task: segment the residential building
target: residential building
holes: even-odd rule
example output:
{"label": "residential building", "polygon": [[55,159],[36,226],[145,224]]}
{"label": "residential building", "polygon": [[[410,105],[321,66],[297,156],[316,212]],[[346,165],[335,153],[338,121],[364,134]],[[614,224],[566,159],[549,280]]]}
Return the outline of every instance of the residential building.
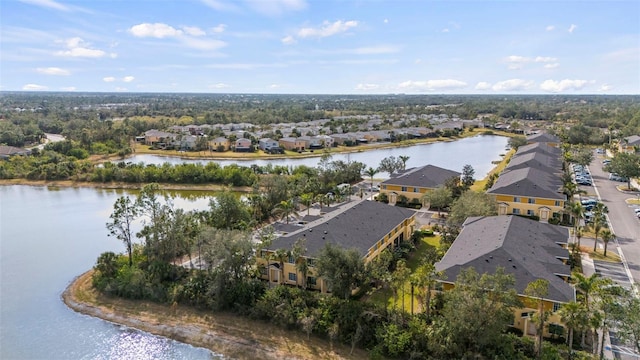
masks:
{"label": "residential building", "polygon": [[517,216],[492,216],[490,217],[471,217],[466,220],[460,233],[442,259],[435,266],[437,271],[445,273],[443,279],[439,280],[444,291],[454,288],[459,272],[464,269],[473,268],[480,274],[494,274],[498,268],[503,268],[505,273],[513,275],[515,282],[514,287],[523,303],[523,308],[515,309],[513,326],[528,335],[535,335],[536,330],[530,316],[538,310],[535,300],[525,295],[525,289],[532,282],[538,279],[548,280],[548,293],[544,298],[544,311],[550,313],[544,335],[549,336],[563,326],[560,316],[557,312],[561,305],[575,300],[575,289],[568,283],[571,273],[568,263],[570,254],[566,248],[570,234],[567,228],[543,223]]}
{"label": "residential building", "polygon": [[[327,243],[347,249],[356,249],[363,258],[366,263],[376,258],[384,249],[397,246],[402,242],[410,239],[415,227],[415,218],[416,212],[405,208],[392,206],[374,201],[356,201],[352,207],[330,213],[274,240],[270,246],[259,254],[258,263],[262,268],[262,278],[277,283],[283,278],[286,285],[304,285],[310,289],[328,292],[330,288],[325,280],[318,277],[314,265],[314,261]],[[291,250],[298,240],[303,240],[307,251],[304,256],[309,266],[308,274],[302,274],[296,266],[300,259],[288,258],[281,270],[279,260],[272,258],[276,250],[281,249]]]}
{"label": "residential building", "polygon": [[210,150],[215,151],[228,151],[230,148],[230,140],[224,137],[218,137],[214,139],[209,141],[209,146]]}
{"label": "residential building", "polygon": [[357,144],[357,138],[354,134],[346,133],[336,133],[330,135],[336,145],[352,146]]}
{"label": "residential building", "polygon": [[25,149],[11,146],[0,145],[0,159],[7,159],[13,156],[21,156],[28,155],[30,154],[30,150]]}
{"label": "residential building", "polygon": [[528,144],[537,143],[545,143],[550,146],[557,147],[560,145],[561,141],[558,137],[547,133],[548,132],[538,132],[538,133],[527,136],[526,139]]}
{"label": "residential building", "polygon": [[258,145],[259,149],[264,151],[268,151],[268,149],[273,148],[279,147],[279,142],[270,138],[262,138],[258,140]]}
{"label": "residential building", "polygon": [[566,203],[566,195],[562,193],[562,182],[560,176],[555,173],[550,173],[545,168],[526,167],[511,170],[508,168],[503,171],[492,187],[487,192],[495,197],[498,207],[498,215],[525,215],[538,218],[543,222],[547,222],[552,218],[559,219]]}
{"label": "residential building", "polygon": [[638,135],[634,135],[623,139],[619,142],[618,147],[619,152],[624,153],[630,153],[632,154],[640,152],[640,136]]}
{"label": "residential building", "polygon": [[296,140],[305,142],[304,143],[304,147],[307,149],[321,149],[323,148],[323,144],[322,139],[316,136],[301,136]]}
{"label": "residential building", "polygon": [[144,141],[145,145],[151,146],[158,145],[164,145],[172,142],[178,135],[172,133],[160,131],[155,129],[145,131],[144,135],[145,139]]}
{"label": "residential building", "polygon": [[251,140],[244,138],[240,138],[235,141],[234,146],[234,151],[237,152],[251,152],[254,150],[253,147]]}
{"label": "residential building", "polygon": [[455,177],[459,178],[462,174],[455,171],[442,168],[432,165],[428,165],[421,167],[409,169],[399,174],[395,174],[390,178],[384,181],[380,185],[380,193],[387,195],[390,204],[395,204],[398,196],[403,195],[410,200],[415,199],[419,199],[428,191],[444,185],[447,180]]}
{"label": "residential building", "polygon": [[296,151],[305,150],[305,143],[304,141],[299,139],[300,138],[288,137],[284,137],[279,140],[279,145],[283,148],[287,150]]}

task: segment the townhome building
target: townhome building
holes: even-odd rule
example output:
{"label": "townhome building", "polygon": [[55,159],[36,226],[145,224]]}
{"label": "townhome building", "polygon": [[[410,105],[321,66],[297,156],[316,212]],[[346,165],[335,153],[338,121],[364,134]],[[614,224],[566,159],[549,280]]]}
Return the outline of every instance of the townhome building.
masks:
{"label": "townhome building", "polygon": [[525,295],[525,288],[534,281],[541,279],[548,281],[548,293],[543,300],[543,309],[549,315],[543,336],[561,335],[565,328],[558,311],[563,304],[576,300],[575,289],[569,283],[571,272],[568,262],[570,256],[567,246],[569,239],[569,232],[567,228],[543,223],[517,216],[492,216],[488,217],[470,217],[464,223],[461,231],[442,259],[434,265],[436,270],[445,274],[439,281],[442,292],[452,289],[459,274],[464,269],[473,268],[479,274],[495,274],[499,267],[506,273],[513,276],[515,281],[514,287],[524,307],[514,310],[513,327],[528,335],[536,335],[536,329],[531,316],[538,311],[537,300]]}
{"label": "townhome building", "polygon": [[421,199],[423,195],[427,192],[444,185],[446,181],[452,178],[460,178],[461,173],[452,170],[446,169],[433,165],[427,165],[422,167],[412,168],[398,174],[392,174],[391,178],[384,181],[380,184],[380,193],[387,196],[390,204],[395,204],[398,196],[402,195],[410,200],[417,199]]}

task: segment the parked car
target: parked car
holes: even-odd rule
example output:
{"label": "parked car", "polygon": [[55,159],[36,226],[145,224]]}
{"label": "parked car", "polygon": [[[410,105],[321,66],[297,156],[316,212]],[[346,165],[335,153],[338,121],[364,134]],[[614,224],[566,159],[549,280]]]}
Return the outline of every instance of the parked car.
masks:
{"label": "parked car", "polygon": [[598,203],[599,202],[595,199],[589,198],[585,199],[582,199],[581,202],[582,205],[594,205]]}
{"label": "parked car", "polygon": [[602,161],[603,166],[604,165],[606,165],[612,162],[611,161],[610,159],[606,159]]}
{"label": "parked car", "polygon": [[600,148],[597,148],[596,151],[597,154],[603,154],[605,153],[604,149]]}
{"label": "parked car", "polygon": [[611,173],[609,176],[609,180],[617,181],[622,182],[626,182],[629,180],[625,177],[623,177],[615,173]]}
{"label": "parked car", "polygon": [[589,179],[581,179],[576,181],[577,184],[582,185],[590,186],[592,185],[592,181]]}

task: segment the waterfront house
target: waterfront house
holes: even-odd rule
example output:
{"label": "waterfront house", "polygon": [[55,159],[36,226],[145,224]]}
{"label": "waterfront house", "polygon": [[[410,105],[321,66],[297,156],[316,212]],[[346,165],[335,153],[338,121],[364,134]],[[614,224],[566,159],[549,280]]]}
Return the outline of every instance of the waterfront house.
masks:
{"label": "waterfront house", "polygon": [[222,152],[227,151],[230,149],[230,140],[224,137],[218,137],[214,139],[209,141],[209,147],[211,151],[218,151]]}
{"label": "waterfront house", "polygon": [[[410,239],[415,227],[415,218],[416,212],[408,209],[392,206],[378,202],[366,201],[355,201],[353,206],[326,214],[319,219],[310,222],[274,240],[268,248],[262,251],[258,258],[258,263],[262,270],[261,275],[263,279],[294,286],[303,285],[309,289],[317,290],[324,293],[330,291],[330,286],[322,278],[318,278],[314,265],[314,261],[327,243],[339,246],[346,249],[356,249],[367,263],[376,258],[384,249],[396,247],[401,243]],[[291,250],[298,240],[303,240],[307,251],[300,259],[295,259],[291,255],[284,261],[282,270],[279,260],[274,258],[275,251],[279,249]],[[301,273],[296,265],[302,260],[306,261],[310,270],[305,274]]]}
{"label": "waterfront house", "polygon": [[492,216],[488,217],[471,217],[466,220],[460,233],[442,259],[435,264],[436,270],[445,274],[439,282],[444,292],[454,287],[456,278],[462,269],[473,268],[480,274],[494,274],[499,267],[507,274],[513,275],[515,282],[514,286],[524,306],[515,310],[513,326],[528,335],[535,335],[536,328],[530,318],[538,309],[536,301],[524,294],[527,286],[538,278],[548,280],[548,292],[543,301],[544,310],[550,313],[544,335],[548,336],[562,332],[563,325],[558,311],[562,305],[576,299],[575,290],[569,283],[571,272],[568,262],[570,254],[566,247],[569,239],[569,232],[567,228],[543,223],[517,216]]}
{"label": "waterfront house", "polygon": [[304,141],[299,139],[300,138],[288,137],[284,137],[279,140],[279,145],[286,150],[297,151],[305,150],[305,143]]}
{"label": "waterfront house", "polygon": [[30,150],[29,150],[22,148],[10,146],[0,145],[0,159],[7,159],[13,156],[23,156],[28,155],[30,154]]}
{"label": "waterfront house", "polygon": [[240,138],[235,141],[234,146],[234,151],[237,152],[252,152],[253,150],[253,146],[251,140],[243,138]]}
{"label": "waterfront house", "polygon": [[177,135],[172,133],[160,131],[155,129],[145,131],[144,135],[145,139],[144,141],[145,145],[152,146],[165,146],[170,143],[177,138]]}
{"label": "waterfront house", "polygon": [[455,171],[442,168],[432,165],[427,165],[422,167],[411,168],[399,174],[392,174],[392,177],[384,181],[380,185],[380,193],[387,195],[390,204],[395,204],[398,196],[403,195],[410,201],[413,199],[419,199],[427,192],[445,184],[447,180],[455,177],[459,178],[462,174]]}
{"label": "waterfront house", "polygon": [[260,138],[258,142],[258,146],[260,150],[267,151],[271,148],[278,148],[279,146],[279,142],[270,138]]}
{"label": "waterfront house", "polygon": [[527,136],[526,139],[528,144],[537,143],[545,143],[550,146],[557,147],[560,145],[561,141],[557,136],[549,134],[546,132],[540,132]]}

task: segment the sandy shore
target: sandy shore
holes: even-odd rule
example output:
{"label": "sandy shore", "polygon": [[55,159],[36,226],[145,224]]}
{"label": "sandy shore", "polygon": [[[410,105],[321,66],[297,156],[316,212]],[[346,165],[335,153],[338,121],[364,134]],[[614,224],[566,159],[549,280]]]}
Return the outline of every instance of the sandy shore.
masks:
{"label": "sandy shore", "polygon": [[235,359],[359,359],[368,358],[367,352],[358,348],[349,356],[350,349],[342,345],[336,345],[332,352],[329,341],[312,336],[309,340],[301,332],[284,330],[268,323],[250,320],[244,317],[226,313],[216,313],[197,310],[190,307],[177,305],[170,306],[144,301],[135,301],[102,295],[91,287],[91,276],[93,271],[88,271],[75,279],[62,294],[63,301],[72,309],[80,313],[176,340],[196,346],[207,348],[214,352]]}

